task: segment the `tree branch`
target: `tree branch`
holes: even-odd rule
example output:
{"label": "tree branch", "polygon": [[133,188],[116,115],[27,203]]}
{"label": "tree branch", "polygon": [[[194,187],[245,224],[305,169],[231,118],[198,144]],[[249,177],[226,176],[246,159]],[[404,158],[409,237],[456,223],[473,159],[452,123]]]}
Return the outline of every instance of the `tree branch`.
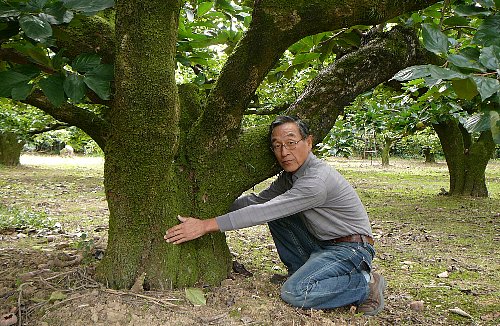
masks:
{"label": "tree branch", "polygon": [[65,128],[69,126],[68,124],[64,123],[56,123],[54,124],[41,129],[30,131],[29,134],[30,136],[34,136],[40,134],[54,130],[64,129]]}
{"label": "tree branch", "polygon": [[51,74],[55,72],[52,68],[42,65],[39,63],[35,62],[28,57],[18,52],[13,49],[5,48],[0,48],[0,61],[5,61],[14,63],[24,65],[30,64],[35,66],[40,69],[40,70],[45,72]]}
{"label": "tree branch", "polygon": [[425,8],[439,0],[410,1],[384,0],[351,0],[340,2],[333,0],[316,0],[292,2],[287,0],[262,0],[254,3],[253,19],[249,29],[228,59],[217,82],[208,98],[205,110],[191,135],[191,139],[196,140],[193,155],[198,156],[208,155],[219,148],[226,148],[230,139],[236,138],[240,131],[240,122],[254,92],[285,50],[294,43],[306,36],[361,24],[374,25],[382,23],[403,13]]}
{"label": "tree branch", "polygon": [[308,120],[311,130],[315,134],[316,142],[320,142],[328,133],[344,107],[350,104],[357,96],[390,79],[400,70],[412,65],[430,63],[437,59],[434,55],[422,48],[416,34],[411,30],[397,27],[386,33],[376,33],[358,50],[343,57],[321,71],[318,75],[306,88],[302,94],[292,106],[287,110],[287,114],[295,114]]}
{"label": "tree branch", "polygon": [[22,102],[36,107],[60,121],[62,121],[81,129],[85,132],[104,150],[109,130],[109,125],[107,121],[94,113],[68,103],[64,103],[59,107],[54,107],[41,91],[34,91],[27,99]]}
{"label": "tree branch", "polygon": [[81,53],[95,53],[102,57],[102,62],[110,64],[114,63],[115,51],[115,33],[114,26],[104,18],[97,16],[81,17],[78,24],[71,24],[67,26],[61,25],[52,25],[54,35],[57,39],[56,43],[58,48],[65,50],[64,55],[70,58],[74,58]]}

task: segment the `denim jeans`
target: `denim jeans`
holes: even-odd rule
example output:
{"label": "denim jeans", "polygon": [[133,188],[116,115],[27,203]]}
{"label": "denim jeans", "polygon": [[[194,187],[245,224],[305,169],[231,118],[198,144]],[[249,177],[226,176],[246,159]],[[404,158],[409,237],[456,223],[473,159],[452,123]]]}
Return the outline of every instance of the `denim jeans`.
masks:
{"label": "denim jeans", "polygon": [[268,223],[274,241],[281,260],[287,266],[290,277],[283,285],[281,291],[281,296],[284,301],[295,307],[323,309],[335,308],[351,304],[358,305],[366,300],[369,292],[368,283],[365,275],[370,272],[372,259],[375,253],[374,249],[369,243],[356,243],[346,242],[332,243],[316,239],[307,229],[298,214],[277,220]]}

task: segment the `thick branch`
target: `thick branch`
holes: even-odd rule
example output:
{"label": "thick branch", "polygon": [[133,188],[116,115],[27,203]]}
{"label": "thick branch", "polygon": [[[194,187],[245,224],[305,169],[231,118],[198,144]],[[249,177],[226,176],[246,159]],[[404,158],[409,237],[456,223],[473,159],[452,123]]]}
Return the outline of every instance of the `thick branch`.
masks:
{"label": "thick branch", "polygon": [[50,101],[39,91],[32,94],[23,102],[36,107],[60,121],[68,123],[70,125],[75,126],[81,129],[85,132],[104,150],[109,130],[108,122],[94,113],[76,106],[66,103],[62,104],[60,107],[56,107],[50,103]]}
{"label": "thick branch", "polygon": [[102,17],[94,16],[89,17],[82,17],[79,24],[72,24],[67,26],[59,25],[53,25],[53,31],[57,41],[57,47],[61,49],[65,49],[64,55],[70,58],[73,58],[82,53],[95,53],[101,56],[103,63],[114,64],[115,48],[115,33],[114,26]]}
{"label": "thick branch", "polygon": [[30,136],[34,136],[40,134],[51,131],[56,130],[67,128],[69,125],[65,123],[57,123],[53,124],[41,129],[35,130],[30,131],[29,134]]}
{"label": "thick branch", "polygon": [[13,49],[5,48],[0,48],[0,61],[5,61],[23,65],[31,64],[34,65],[42,71],[46,72],[47,73],[54,73],[54,69],[51,68],[40,64],[36,62],[30,58],[18,52]]}
{"label": "thick branch", "polygon": [[[376,25],[404,13],[424,8],[439,1],[435,0],[415,1],[406,0],[402,1],[390,0],[350,0],[341,2],[334,0],[291,1],[287,0],[262,0],[255,3],[251,26],[226,63],[215,86],[208,99],[205,112],[202,116],[200,123],[196,124],[199,129],[193,131],[192,138],[197,140],[197,155],[207,154],[218,148],[225,148],[230,139],[235,139],[239,131],[241,119],[252,95],[270,70],[276,63],[284,51],[295,42],[306,36],[326,31],[331,31],[360,24],[369,25]],[[209,130],[205,126],[215,126]]]}
{"label": "thick branch", "polygon": [[397,27],[386,33],[375,33],[374,37],[358,50],[341,58],[320,72],[316,78],[312,81],[293,105],[289,108],[288,113],[297,115],[307,119],[317,142],[321,141],[328,133],[344,107],[348,105],[360,94],[390,79],[396,73],[402,69],[412,65],[429,63],[434,60],[434,56],[422,48],[418,39],[412,30]]}

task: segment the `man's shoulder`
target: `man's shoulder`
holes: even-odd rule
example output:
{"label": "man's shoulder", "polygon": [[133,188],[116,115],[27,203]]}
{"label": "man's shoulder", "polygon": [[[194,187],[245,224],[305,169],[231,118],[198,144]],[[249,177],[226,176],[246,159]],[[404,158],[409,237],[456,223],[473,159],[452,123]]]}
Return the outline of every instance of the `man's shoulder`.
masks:
{"label": "man's shoulder", "polygon": [[316,157],[317,156],[313,156],[309,162],[309,163],[305,171],[304,176],[317,178],[321,180],[325,181],[332,176],[335,172],[334,168],[328,164],[328,163],[321,159]]}

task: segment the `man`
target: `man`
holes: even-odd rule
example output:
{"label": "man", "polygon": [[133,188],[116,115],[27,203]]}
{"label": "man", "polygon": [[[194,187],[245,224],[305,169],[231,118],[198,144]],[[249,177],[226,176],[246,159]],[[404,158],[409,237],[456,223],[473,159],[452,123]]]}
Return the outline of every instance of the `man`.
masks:
{"label": "man", "polygon": [[368,315],[375,315],[384,308],[383,292],[386,285],[385,279],[379,274],[371,271],[371,263],[375,253],[373,246],[372,231],[366,211],[354,189],[339,173],[312,153],[313,140],[305,123],[296,117],[280,116],[270,126],[271,148],[283,170],[269,187],[257,195],[252,194],[238,198],[233,204],[230,213],[206,220],[193,218],[179,217],[182,223],[169,229],[164,237],[167,242],[177,244],[197,238],[209,232],[226,231],[267,223],[281,259],[288,269],[288,278],[281,288],[281,299],[294,306],[306,308],[327,309],[353,304],[358,306],[358,311]]}

